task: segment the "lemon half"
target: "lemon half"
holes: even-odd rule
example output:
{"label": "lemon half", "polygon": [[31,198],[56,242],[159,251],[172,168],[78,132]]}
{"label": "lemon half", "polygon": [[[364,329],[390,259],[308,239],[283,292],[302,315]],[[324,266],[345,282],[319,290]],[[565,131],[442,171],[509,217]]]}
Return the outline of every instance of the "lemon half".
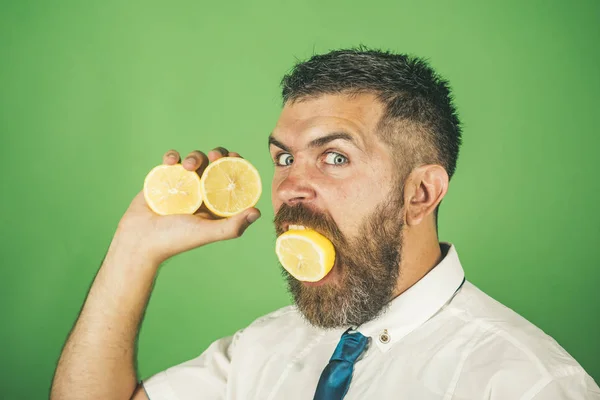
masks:
{"label": "lemon half", "polygon": [[255,167],[249,162],[244,159],[237,157],[223,157],[208,165],[202,175],[200,185],[204,203],[208,209],[216,215],[220,216],[227,217],[237,214],[250,207],[256,205],[262,193],[262,186],[259,174]]}
{"label": "lemon half", "polygon": [[192,214],[200,208],[203,200],[200,188],[200,178],[195,171],[188,171],[180,164],[173,165],[160,165],[152,169],[145,178],[143,191],[145,199],[149,207],[156,213],[161,215],[180,214]]}
{"label": "lemon half", "polygon": [[276,243],[276,253],[282,266],[295,278],[301,281],[314,282],[321,280],[330,272],[333,267],[335,260],[335,250],[333,245],[329,239],[314,230],[308,229],[300,229],[302,230],[291,229],[278,237]]}

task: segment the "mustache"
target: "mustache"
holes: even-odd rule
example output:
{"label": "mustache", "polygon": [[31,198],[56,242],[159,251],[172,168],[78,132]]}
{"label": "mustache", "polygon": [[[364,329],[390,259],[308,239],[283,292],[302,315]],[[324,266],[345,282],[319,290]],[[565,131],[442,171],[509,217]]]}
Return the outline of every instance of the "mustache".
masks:
{"label": "mustache", "polygon": [[324,213],[311,209],[301,202],[291,206],[283,203],[274,218],[274,223],[277,235],[278,236],[285,232],[285,225],[301,225],[314,230],[320,233],[329,239],[334,245],[339,244],[345,244],[346,241],[344,236],[333,219]]}

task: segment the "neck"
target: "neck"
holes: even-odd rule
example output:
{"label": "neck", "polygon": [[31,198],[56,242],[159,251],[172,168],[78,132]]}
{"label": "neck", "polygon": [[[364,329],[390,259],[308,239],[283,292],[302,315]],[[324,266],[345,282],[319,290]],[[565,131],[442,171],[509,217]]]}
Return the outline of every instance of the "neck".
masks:
{"label": "neck", "polygon": [[438,264],[442,259],[442,255],[435,227],[423,226],[427,224],[421,224],[413,227],[405,226],[405,231],[403,237],[400,268],[400,272],[396,289],[394,293],[395,298],[411,287],[422,278]]}

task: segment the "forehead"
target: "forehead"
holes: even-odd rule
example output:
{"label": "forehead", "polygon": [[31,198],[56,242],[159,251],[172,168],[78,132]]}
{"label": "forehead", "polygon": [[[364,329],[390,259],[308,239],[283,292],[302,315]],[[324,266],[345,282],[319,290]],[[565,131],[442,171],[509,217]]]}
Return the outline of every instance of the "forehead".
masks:
{"label": "forehead", "polygon": [[328,94],[293,102],[287,102],[283,109],[273,133],[276,138],[287,140],[296,140],[305,134],[309,136],[340,131],[349,133],[365,144],[374,140],[374,134],[384,110],[383,104],[372,94],[347,95],[343,94]]}

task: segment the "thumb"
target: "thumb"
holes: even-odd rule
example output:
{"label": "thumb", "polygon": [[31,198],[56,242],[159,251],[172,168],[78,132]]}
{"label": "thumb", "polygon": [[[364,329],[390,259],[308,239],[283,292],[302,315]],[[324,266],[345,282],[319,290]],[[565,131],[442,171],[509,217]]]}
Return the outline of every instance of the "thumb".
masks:
{"label": "thumb", "polygon": [[259,210],[255,208],[249,208],[243,212],[224,219],[211,221],[215,234],[215,241],[231,239],[241,237],[247,228],[258,219],[262,216]]}

